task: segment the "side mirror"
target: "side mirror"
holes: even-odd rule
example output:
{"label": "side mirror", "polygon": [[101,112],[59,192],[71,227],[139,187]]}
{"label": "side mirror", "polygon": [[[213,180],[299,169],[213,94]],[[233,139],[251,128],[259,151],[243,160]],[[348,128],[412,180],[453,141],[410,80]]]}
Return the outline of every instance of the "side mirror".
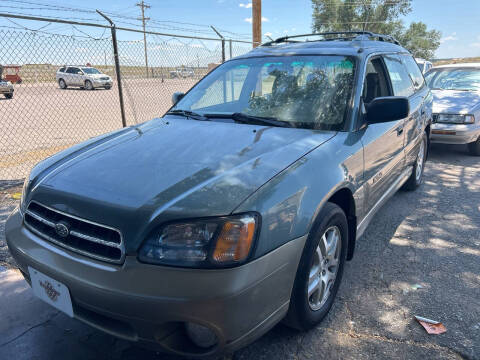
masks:
{"label": "side mirror", "polygon": [[172,104],[174,105],[179,101],[185,96],[185,93],[181,92],[175,92],[172,96]]}
{"label": "side mirror", "polygon": [[404,97],[397,97],[394,96],[390,97],[383,97],[377,98],[370,102],[366,110],[366,118],[368,124],[372,124],[381,123],[399,120],[406,118],[409,114],[409,105],[408,98]]}

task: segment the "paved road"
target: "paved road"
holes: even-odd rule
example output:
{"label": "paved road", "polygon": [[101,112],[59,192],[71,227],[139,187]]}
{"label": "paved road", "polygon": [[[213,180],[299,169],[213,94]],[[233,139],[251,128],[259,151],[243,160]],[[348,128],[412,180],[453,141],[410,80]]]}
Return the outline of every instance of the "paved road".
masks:
{"label": "paved road", "polygon": [[[480,163],[478,158],[468,156],[464,147],[434,146],[426,171],[426,181],[416,193],[399,192],[380,211],[359,243],[353,261],[347,263],[343,281],[335,304],[325,321],[315,329],[306,333],[299,333],[280,325],[251,345],[225,358],[234,360],[259,359],[460,359],[480,359]],[[29,359],[168,359],[164,355],[148,352],[94,330],[59,313],[35,299],[15,270],[0,272],[0,349],[0,359]],[[438,336],[428,335],[413,318],[415,314],[444,322],[447,333]],[[412,290],[414,284],[421,284],[424,289]],[[0,266],[10,266],[0,260]],[[0,210],[0,222],[4,216]]]}
{"label": "paved road", "polygon": [[[0,127],[1,131],[0,142],[0,180],[23,179],[30,168],[39,161],[62,149],[81,141],[122,127],[118,93],[116,86],[109,90],[100,89],[89,91],[72,88],[61,90],[55,82],[48,83],[16,85],[13,99],[8,100],[0,96]],[[186,91],[195,83],[195,79],[167,79],[133,79],[123,81],[123,87],[127,125],[143,122],[162,115],[171,105],[171,96],[176,91]]]}

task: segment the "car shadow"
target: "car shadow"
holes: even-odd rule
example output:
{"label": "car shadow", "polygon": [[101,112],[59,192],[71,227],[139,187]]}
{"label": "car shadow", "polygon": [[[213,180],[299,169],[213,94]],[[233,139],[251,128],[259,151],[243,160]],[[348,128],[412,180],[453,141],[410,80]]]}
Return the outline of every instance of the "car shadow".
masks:
{"label": "car shadow", "polygon": [[57,90],[66,91],[84,91],[88,92],[102,90],[110,90],[113,88],[108,89],[102,88],[95,88],[91,90],[88,90],[84,88],[74,87],[67,87],[66,89],[62,89],[58,87],[57,86]]}

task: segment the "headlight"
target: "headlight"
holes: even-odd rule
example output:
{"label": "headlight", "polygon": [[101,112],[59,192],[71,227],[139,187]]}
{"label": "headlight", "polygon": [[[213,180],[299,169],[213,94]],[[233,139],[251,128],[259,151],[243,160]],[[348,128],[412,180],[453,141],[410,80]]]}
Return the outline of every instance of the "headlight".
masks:
{"label": "headlight", "polygon": [[25,199],[28,186],[30,180],[30,176],[28,175],[25,179],[22,189],[20,201],[20,209],[21,213],[24,213],[25,209]]}
{"label": "headlight", "polygon": [[438,114],[437,122],[442,123],[466,124],[471,124],[475,122],[475,120],[474,115],[466,114]]}
{"label": "headlight", "polygon": [[259,215],[247,213],[242,215],[190,221],[167,224],[152,232],[141,247],[138,255],[139,261],[147,263],[173,265],[191,267],[213,267],[234,265],[242,263],[247,260],[251,252],[258,228]]}

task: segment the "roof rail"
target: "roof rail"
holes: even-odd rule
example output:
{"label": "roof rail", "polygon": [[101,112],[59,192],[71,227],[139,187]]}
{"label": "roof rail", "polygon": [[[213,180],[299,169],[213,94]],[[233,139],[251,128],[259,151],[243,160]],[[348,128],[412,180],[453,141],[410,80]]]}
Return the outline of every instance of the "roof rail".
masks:
{"label": "roof rail", "polygon": [[292,39],[313,36],[320,36],[324,39],[314,40],[304,40],[307,41],[322,41],[343,40],[347,41],[358,40],[371,40],[389,42],[399,45],[401,44],[390,35],[386,35],[378,34],[372,32],[366,31],[342,31],[338,32],[326,32],[305,34],[288,36],[281,37],[269,42],[262,44],[262,46],[271,46],[279,43],[300,42]]}

